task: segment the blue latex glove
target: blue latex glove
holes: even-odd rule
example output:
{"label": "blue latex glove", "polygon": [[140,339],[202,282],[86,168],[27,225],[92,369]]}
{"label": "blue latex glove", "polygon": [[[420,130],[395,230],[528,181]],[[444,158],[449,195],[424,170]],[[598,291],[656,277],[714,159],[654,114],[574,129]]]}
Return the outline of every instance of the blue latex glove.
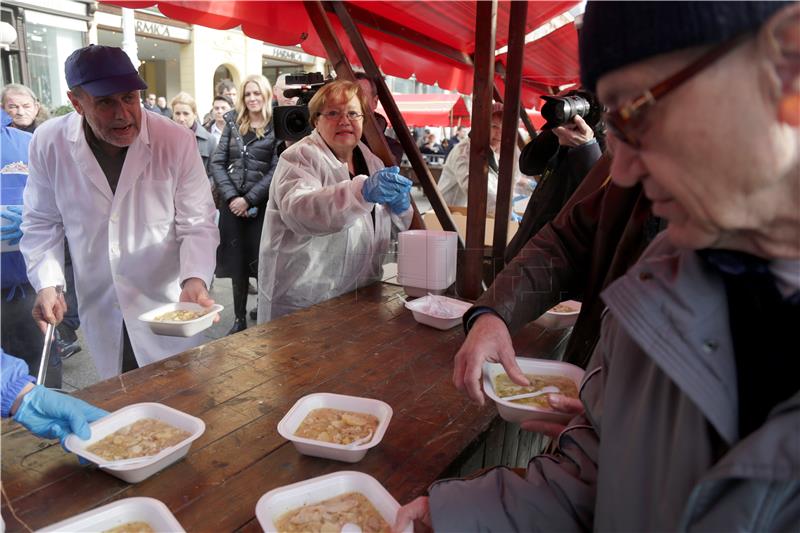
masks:
{"label": "blue latex glove", "polygon": [[388,204],[392,212],[399,215],[406,211],[410,206],[410,197],[409,193],[405,193],[397,196],[394,201],[392,201]]}
{"label": "blue latex glove", "polygon": [[12,222],[12,224],[4,225],[2,227],[0,240],[5,241],[10,241],[9,244],[14,245],[18,244],[22,236],[21,226],[22,220],[22,206],[9,206],[6,210],[0,213],[0,217],[1,217]]}
{"label": "blue latex glove", "polygon": [[367,202],[388,204],[396,199],[399,194],[407,195],[411,188],[412,182],[399,174],[399,168],[396,166],[385,168],[376,172],[365,181],[362,190],[362,195]]}
{"label": "blue latex glove", "polygon": [[50,390],[40,385],[36,386],[26,394],[13,418],[37,436],[50,439],[58,439],[63,443],[64,439],[72,432],[82,439],[87,441],[92,435],[88,424],[109,414],[105,411],[76,398]]}

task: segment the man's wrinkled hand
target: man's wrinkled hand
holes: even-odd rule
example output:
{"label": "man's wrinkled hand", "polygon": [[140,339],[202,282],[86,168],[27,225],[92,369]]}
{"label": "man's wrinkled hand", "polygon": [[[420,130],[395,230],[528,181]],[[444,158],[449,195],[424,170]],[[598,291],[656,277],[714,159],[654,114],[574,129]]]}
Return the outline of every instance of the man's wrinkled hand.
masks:
{"label": "man's wrinkled hand", "polygon": [[[583,402],[579,399],[559,394],[548,394],[547,398],[551,408],[556,411],[568,414],[574,417],[583,413],[584,409]],[[561,424],[536,420],[532,420],[519,423],[520,427],[525,430],[533,432],[542,433],[553,439],[557,438],[566,426]]]}
{"label": "man's wrinkled hand", "polygon": [[[209,308],[215,304],[214,300],[210,298],[205,282],[199,278],[188,278],[183,284],[182,291],[179,300],[181,302],[189,302],[196,303],[206,308]],[[220,320],[219,314],[217,313],[214,319],[215,324]]]}
{"label": "man's wrinkled hand", "polygon": [[[410,524],[417,520],[423,526],[430,531],[432,527],[429,505],[429,498],[424,496],[417,498],[410,503],[400,508],[396,516],[395,524],[392,529],[393,533],[400,533]],[[416,527],[415,531],[420,531]]]}
{"label": "man's wrinkled hand", "polygon": [[486,313],[479,316],[475,321],[465,341],[455,356],[453,380],[456,387],[463,392],[476,403],[483,406],[485,399],[481,388],[482,368],[484,362],[501,363],[512,381],[519,385],[526,386],[530,383],[516,362],[515,353],[509,332],[502,319],[492,313]]}
{"label": "man's wrinkled hand", "polygon": [[63,293],[57,291],[55,287],[47,287],[42,289],[38,292],[33,306],[32,315],[37,325],[43,333],[49,324],[58,325],[63,319],[64,315],[67,310],[67,305]]}

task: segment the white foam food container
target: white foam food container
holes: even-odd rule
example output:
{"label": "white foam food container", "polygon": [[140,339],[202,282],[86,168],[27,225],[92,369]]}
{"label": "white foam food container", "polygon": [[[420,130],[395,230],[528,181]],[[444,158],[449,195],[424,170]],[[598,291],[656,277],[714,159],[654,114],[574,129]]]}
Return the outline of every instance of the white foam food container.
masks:
{"label": "white foam food container", "polygon": [[212,325],[214,317],[225,308],[222,305],[214,304],[208,313],[195,319],[186,321],[156,321],[155,318],[165,313],[178,310],[197,311],[201,312],[207,310],[203,306],[190,302],[179,302],[168,304],[142,314],[137,319],[148,324],[153,332],[158,335],[182,337],[190,337],[208,328]]}
{"label": "white foam food container", "polygon": [[[567,422],[574,416],[543,408],[505,401],[499,397],[494,388],[495,379],[497,375],[507,373],[500,363],[488,363],[483,364],[483,386],[485,394],[495,402],[500,416],[507,421],[515,423],[530,420],[537,420],[562,424]],[[572,380],[579,389],[585,371],[578,366],[564,362],[529,358],[517,357],[516,360],[524,374],[553,375],[566,377]]]}
{"label": "white foam food container", "polygon": [[205,432],[205,423],[200,419],[160,403],[139,403],[124,407],[90,424],[91,438],[85,441],[72,434],[67,437],[64,444],[68,450],[95,464],[104,463],[109,461],[88,451],[88,447],[112,433],[139,420],[147,418],[156,419],[188,432],[190,436],[178,444],[140,462],[100,468],[112,475],[129,483],[138,483],[184,457],[188,452],[192,443]]}
{"label": "white foam food container", "polygon": [[437,230],[410,230],[398,233],[397,282],[402,285],[409,296],[417,297],[432,293],[441,293],[454,283],[456,275],[457,246],[458,236],[456,232]]}
{"label": "white foam food container", "polygon": [[539,317],[535,322],[538,325],[550,329],[565,329],[573,326],[578,318],[582,306],[581,302],[574,300],[566,300],[557,305],[565,305],[574,309],[574,311],[568,312],[556,312],[552,308]]}
{"label": "white foam food container", "polygon": [[[445,296],[435,295],[427,295],[423,297],[406,303],[405,307],[411,311],[416,321],[423,324],[442,330],[448,330],[460,324],[462,317],[467,310],[471,308],[473,304]],[[433,308],[439,310],[439,312],[431,312],[432,303],[434,304]]]}
{"label": "white foam food container", "polygon": [[[263,530],[268,533],[278,532],[274,522],[285,513],[305,505],[317,503],[350,492],[359,492],[367,498],[390,526],[394,524],[400,505],[384,487],[373,477],[360,472],[350,471],[340,471],[271,490],[260,498],[256,506],[256,516]],[[413,533],[413,525],[409,524],[402,532]]]}
{"label": "white foam food container", "polygon": [[[293,443],[299,453],[307,455],[353,463],[360,461],[369,449],[378,445],[381,441],[387,429],[393,414],[393,410],[387,403],[375,399],[327,393],[313,393],[299,399],[278,424],[277,428],[280,435]],[[376,417],[379,423],[370,441],[356,446],[343,445],[299,437],[294,434],[312,409],[329,408],[346,411],[370,414]]]}
{"label": "white foam food container", "polygon": [[157,499],[146,497],[133,497],[116,501],[57,523],[40,530],[39,533],[52,532],[88,533],[105,531],[132,522],[147,522],[156,532],[184,533],[184,529],[169,510],[167,506]]}

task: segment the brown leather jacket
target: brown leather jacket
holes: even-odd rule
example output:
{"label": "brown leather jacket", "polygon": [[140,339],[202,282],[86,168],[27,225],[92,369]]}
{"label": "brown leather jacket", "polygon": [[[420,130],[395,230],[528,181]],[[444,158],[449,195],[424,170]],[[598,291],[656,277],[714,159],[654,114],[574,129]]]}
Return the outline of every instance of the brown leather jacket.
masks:
{"label": "brown leather jacket", "polygon": [[[599,338],[600,318],[604,306],[599,297],[600,292],[632,266],[658,231],[658,220],[651,215],[649,202],[642,193],[641,186],[620,188],[609,181],[610,158],[603,156],[592,169],[556,218],[541,229],[506,267],[476,303],[475,307],[484,306],[495,310],[507,324],[512,335],[560,301],[574,298],[583,302],[582,311],[575,325],[564,354],[564,360],[585,367]],[[465,325],[472,314],[466,313]]]}

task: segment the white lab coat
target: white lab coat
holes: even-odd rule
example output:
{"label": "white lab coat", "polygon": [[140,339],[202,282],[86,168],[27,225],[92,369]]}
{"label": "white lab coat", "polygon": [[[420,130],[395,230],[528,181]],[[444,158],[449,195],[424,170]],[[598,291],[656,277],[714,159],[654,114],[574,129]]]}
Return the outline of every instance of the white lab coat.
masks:
{"label": "white lab coat", "polygon": [[[437,184],[445,203],[449,206],[467,206],[468,196],[469,163],[470,153],[470,139],[467,137],[456,145],[448,155]],[[487,194],[487,214],[494,218],[498,186],[498,173],[490,167],[488,171]],[[517,192],[517,184],[523,176],[518,168],[519,150],[515,149],[512,191]],[[499,153],[495,153],[495,159],[499,162]],[[530,196],[530,189],[526,192]]]}
{"label": "white lab coat", "polygon": [[[388,206],[368,202],[363,199],[361,189],[368,176],[360,175],[350,180],[347,164],[339,161],[316,130],[282,153],[272,180],[260,244],[258,322],[262,323],[367,285],[380,279],[384,257],[389,247],[392,230],[408,230],[413,212],[411,207],[399,216],[392,213]],[[362,143],[358,143],[371,174],[385,165]],[[375,207],[375,225],[370,214]]]}
{"label": "white lab coat", "polygon": [[65,283],[63,269],[64,235],[68,238],[73,263],[81,324],[99,375],[105,379],[121,372],[121,346],[123,318],[139,365],[145,365],[201,344],[204,339],[202,335],[186,338],[156,336],[137,317],[142,313],[164,304],[177,301],[181,292],[180,281],[197,276],[209,285],[213,274],[219,235],[214,220],[215,211],[208,181],[192,131],[154,113],[143,112],[140,134],[129,148],[115,193],[111,191],[107,179],[85,139],[81,116],[74,113],[45,122],[36,131],[30,146],[29,176],[24,194],[23,235],[20,247],[27,263],[29,280],[36,290]]}

